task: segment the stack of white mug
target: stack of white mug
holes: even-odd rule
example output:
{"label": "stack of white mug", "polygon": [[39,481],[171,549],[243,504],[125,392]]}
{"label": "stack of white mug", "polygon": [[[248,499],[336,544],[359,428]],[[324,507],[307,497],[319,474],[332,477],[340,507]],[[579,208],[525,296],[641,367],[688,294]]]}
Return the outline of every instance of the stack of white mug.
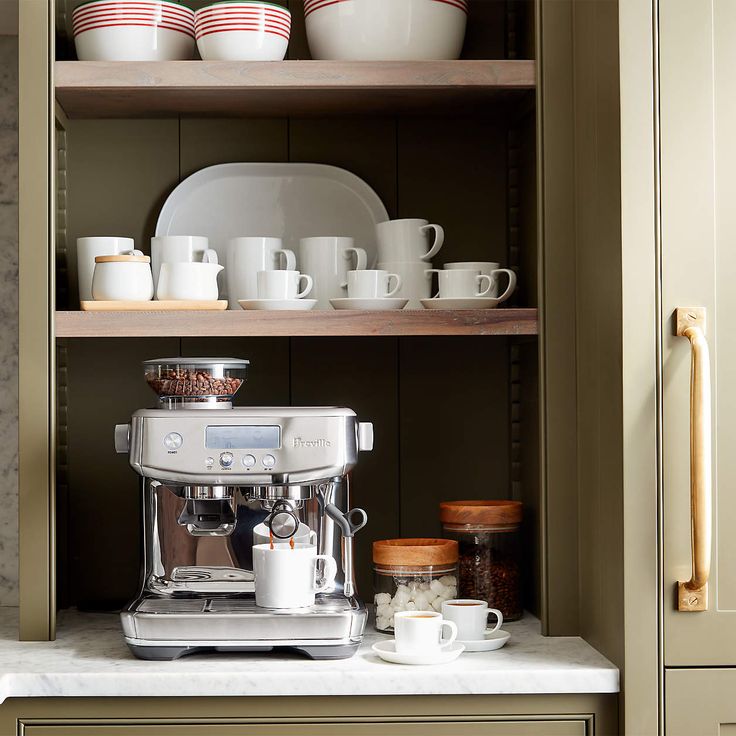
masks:
{"label": "stack of white mug", "polygon": [[376,224],[376,229],[378,252],[378,269],[387,272],[397,274],[400,280],[400,286],[393,296],[409,299],[407,309],[422,309],[421,300],[431,297],[432,274],[430,270],[432,268],[431,259],[438,254],[444,242],[444,229],[439,225],[430,223],[423,219],[412,218],[392,220]]}

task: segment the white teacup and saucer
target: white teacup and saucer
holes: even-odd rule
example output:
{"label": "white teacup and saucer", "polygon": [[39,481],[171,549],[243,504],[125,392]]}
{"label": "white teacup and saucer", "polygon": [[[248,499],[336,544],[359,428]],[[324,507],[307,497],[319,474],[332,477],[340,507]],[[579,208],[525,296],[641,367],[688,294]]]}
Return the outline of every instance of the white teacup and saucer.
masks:
{"label": "white teacup and saucer", "polygon": [[[463,645],[456,642],[457,628],[454,622],[444,620],[441,613],[430,611],[405,611],[394,614],[394,639],[373,644],[372,650],[382,659],[392,663],[410,665],[429,665],[444,664],[454,661],[466,649]],[[444,626],[450,629],[450,636],[446,639],[441,638]]]}
{"label": "white teacup and saucer", "polygon": [[[510,633],[502,630],[503,618],[501,611],[489,607],[486,601],[470,599],[455,599],[442,602],[442,614],[446,621],[455,622],[458,631],[457,642],[463,644],[467,652],[481,652],[497,650],[503,647],[511,637]],[[488,617],[492,612],[496,617],[496,625],[492,628],[488,628]]]}

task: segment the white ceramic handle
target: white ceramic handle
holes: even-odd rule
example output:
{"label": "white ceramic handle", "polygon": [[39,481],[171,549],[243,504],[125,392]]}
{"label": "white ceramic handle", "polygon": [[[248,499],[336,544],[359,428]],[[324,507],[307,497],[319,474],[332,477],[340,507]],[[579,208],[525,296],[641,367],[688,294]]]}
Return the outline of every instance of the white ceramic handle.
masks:
{"label": "white ceramic handle", "polygon": [[443,245],[444,241],[444,230],[441,225],[433,224],[428,224],[428,225],[420,227],[420,231],[424,233],[430,230],[434,232],[435,236],[434,242],[429,250],[421,259],[426,262],[431,260],[439,252]]}
{"label": "white ceramic handle", "polygon": [[141,250],[135,249],[131,250],[120,251],[120,255],[137,256],[144,256],[144,254]]}
{"label": "white ceramic handle", "polygon": [[212,264],[217,265],[219,264],[218,259],[217,252],[213,249],[208,249],[203,252],[202,263]]}
{"label": "white ceramic handle", "polygon": [[498,609],[488,608],[488,614],[495,614],[497,618],[497,624],[489,631],[492,633],[500,629],[504,621],[502,612]]}
{"label": "white ceramic handle", "polygon": [[506,274],[510,280],[506,290],[498,299],[499,303],[500,303],[508,299],[513,293],[516,287],[517,281],[517,277],[515,272],[509,269],[499,269],[492,271],[492,277],[498,274]]}
{"label": "white ceramic handle", "polygon": [[286,249],[274,250],[274,255],[276,262],[277,267],[281,266],[279,256],[283,255],[285,259],[285,268],[282,270],[296,270],[296,257],[293,251]]}
{"label": "white ceramic handle", "polygon": [[308,295],[311,291],[313,287],[313,281],[312,277],[307,274],[300,274],[299,279],[299,283],[303,280],[306,282],[306,287],[296,295],[296,299],[301,299]]}
{"label": "white ceramic handle", "polygon": [[[439,273],[443,270],[441,269],[426,269],[424,273],[431,280],[433,272],[434,273]],[[439,289],[439,282],[438,284],[438,292],[432,297],[430,298],[439,298],[440,294]]]}
{"label": "white ceramic handle", "polygon": [[[354,254],[356,257],[356,264],[354,270],[365,270],[367,267],[367,255],[365,250],[361,248],[349,248],[344,251],[344,257],[347,259],[351,259]],[[347,287],[347,281],[345,281],[341,284],[341,288],[346,289]]]}
{"label": "white ceramic handle", "polygon": [[[317,593],[322,592],[332,586],[335,580],[337,572],[337,564],[333,557],[326,555],[318,555],[313,559],[314,563],[314,575],[315,579],[314,586],[314,592]],[[319,585],[316,580],[317,574],[317,563],[319,560],[323,560],[325,564],[324,574],[322,582]]]}
{"label": "white ceramic handle", "polygon": [[[489,294],[492,289],[493,285],[493,279],[489,276],[484,274],[480,274],[476,278],[480,292],[476,294],[476,297],[483,297]],[[483,291],[482,286],[483,282],[487,282],[487,287]]]}
{"label": "white ceramic handle", "polygon": [[317,535],[316,531],[310,529],[309,540],[310,545],[315,546],[317,545]]}
{"label": "white ceramic handle", "polygon": [[449,639],[441,639],[441,649],[447,648],[449,646],[456,640],[458,632],[457,625],[452,621],[446,620],[442,622],[442,629],[446,626],[450,628],[451,634]]}
{"label": "white ceramic handle", "polygon": [[395,279],[396,283],[394,288],[389,290],[385,296],[387,297],[391,297],[397,293],[401,287],[402,281],[400,275],[391,272],[388,276],[388,283],[390,288],[391,279]]}

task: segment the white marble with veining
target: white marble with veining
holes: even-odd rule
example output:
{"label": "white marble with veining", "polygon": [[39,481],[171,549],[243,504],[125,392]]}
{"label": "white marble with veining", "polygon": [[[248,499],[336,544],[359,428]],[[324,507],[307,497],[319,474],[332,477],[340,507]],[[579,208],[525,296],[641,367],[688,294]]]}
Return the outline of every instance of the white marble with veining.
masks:
{"label": "white marble with veining", "polygon": [[136,661],[123,642],[117,614],[83,614],[73,611],[61,612],[56,642],[16,642],[17,613],[6,609],[0,612],[0,702],[9,697],[80,696],[256,696],[510,694],[611,693],[619,690],[619,670],[583,640],[576,637],[554,638],[541,637],[539,621],[531,617],[504,626],[513,634],[508,646],[496,652],[464,654],[451,665],[416,667],[387,664],[371,652],[370,645],[387,637],[369,628],[360,652],[348,660],[314,662],[298,655],[228,654],[191,655],[172,662]]}

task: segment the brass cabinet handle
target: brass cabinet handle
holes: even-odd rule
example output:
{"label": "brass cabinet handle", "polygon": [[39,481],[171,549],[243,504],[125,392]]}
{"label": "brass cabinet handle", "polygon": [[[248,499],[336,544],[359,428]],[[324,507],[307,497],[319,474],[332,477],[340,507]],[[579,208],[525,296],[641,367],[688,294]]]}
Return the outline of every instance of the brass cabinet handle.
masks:
{"label": "brass cabinet handle", "polygon": [[706,312],[704,308],[677,308],[676,313],[676,335],[688,338],[691,345],[690,418],[690,490],[691,512],[692,576],[688,582],[678,582],[678,611],[704,611],[708,609],[708,596],[707,591],[711,565],[712,529],[712,485],[710,361],[708,345],[705,335]]}

